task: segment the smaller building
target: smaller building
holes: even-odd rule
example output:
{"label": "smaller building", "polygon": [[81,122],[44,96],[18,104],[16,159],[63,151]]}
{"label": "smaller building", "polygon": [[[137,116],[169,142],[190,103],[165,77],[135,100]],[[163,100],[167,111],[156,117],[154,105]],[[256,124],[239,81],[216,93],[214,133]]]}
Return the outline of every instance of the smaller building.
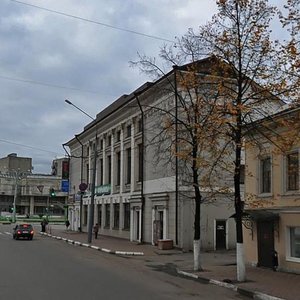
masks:
{"label": "smaller building", "polygon": [[260,140],[259,144],[249,140],[246,144],[246,177],[245,186],[246,196],[245,211],[247,215],[245,222],[246,227],[244,232],[247,263],[254,265],[271,268],[276,267],[276,254],[278,254],[278,270],[300,273],[300,185],[299,181],[300,143],[299,137],[300,109],[291,108],[281,112],[268,119],[257,125],[260,133],[254,131],[254,136]]}
{"label": "smaller building", "polygon": [[68,190],[68,159],[65,158],[54,160],[52,164],[56,166],[56,173],[52,175],[50,174],[32,174],[32,158],[19,157],[14,153],[0,159],[0,212],[3,214],[12,212],[15,205],[16,209],[16,214],[25,215],[64,215],[66,214]]}

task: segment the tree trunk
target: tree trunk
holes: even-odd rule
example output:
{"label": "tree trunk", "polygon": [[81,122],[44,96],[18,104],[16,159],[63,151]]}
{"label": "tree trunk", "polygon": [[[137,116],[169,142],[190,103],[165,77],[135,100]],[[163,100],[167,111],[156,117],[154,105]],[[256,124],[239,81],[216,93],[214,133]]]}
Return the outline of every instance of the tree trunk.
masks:
{"label": "tree trunk", "polygon": [[235,164],[234,185],[235,189],[234,193],[235,201],[235,209],[236,231],[236,238],[237,242],[236,247],[237,272],[237,279],[240,283],[246,280],[245,258],[244,256],[243,233],[242,221],[243,209],[243,204],[241,200],[240,183],[241,171],[240,173],[241,161],[241,147],[242,143],[241,134],[241,123],[240,119],[242,114],[239,114],[237,125],[236,140],[236,149]]}
{"label": "tree trunk", "polygon": [[238,243],[237,241],[236,247],[236,251],[237,269],[237,281],[242,282],[244,282],[246,279],[245,259],[244,254],[244,244],[242,243]]}
{"label": "tree trunk", "polygon": [[200,271],[202,270],[201,259],[201,252],[200,250],[201,246],[201,242],[199,238],[198,240],[194,240],[193,246],[194,260],[194,271]]}
{"label": "tree trunk", "polygon": [[[202,269],[200,256],[201,234],[201,221],[200,223],[201,215],[201,195],[200,190],[198,185],[194,184],[195,196],[195,209],[194,230],[194,271],[201,271]],[[198,177],[197,172],[194,172],[194,179],[196,183],[198,181]]]}

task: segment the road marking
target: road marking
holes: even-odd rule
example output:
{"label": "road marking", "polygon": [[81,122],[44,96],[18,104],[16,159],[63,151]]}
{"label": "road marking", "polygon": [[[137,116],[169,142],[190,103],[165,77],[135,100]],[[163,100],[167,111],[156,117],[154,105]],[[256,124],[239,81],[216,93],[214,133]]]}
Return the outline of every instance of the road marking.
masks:
{"label": "road marking", "polygon": [[9,232],[5,232],[5,234],[10,235],[12,234]]}

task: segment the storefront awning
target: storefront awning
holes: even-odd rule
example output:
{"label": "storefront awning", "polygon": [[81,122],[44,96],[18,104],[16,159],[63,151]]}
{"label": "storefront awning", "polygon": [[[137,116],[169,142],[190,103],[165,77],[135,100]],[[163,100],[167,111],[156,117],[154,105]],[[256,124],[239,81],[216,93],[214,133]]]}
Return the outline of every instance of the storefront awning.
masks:
{"label": "storefront awning", "polygon": [[255,210],[246,210],[245,213],[249,215],[248,216],[254,220],[275,220],[279,218],[279,216],[280,210],[270,209],[257,209]]}

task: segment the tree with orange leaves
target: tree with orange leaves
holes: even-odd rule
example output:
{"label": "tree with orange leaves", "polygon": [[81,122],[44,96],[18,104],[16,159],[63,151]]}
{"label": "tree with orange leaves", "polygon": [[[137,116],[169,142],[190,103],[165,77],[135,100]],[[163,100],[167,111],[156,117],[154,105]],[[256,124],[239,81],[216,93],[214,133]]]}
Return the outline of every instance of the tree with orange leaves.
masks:
{"label": "tree with orange leaves", "polygon": [[[218,12],[208,24],[200,27],[198,33],[190,29],[187,34],[178,40],[175,48],[164,46],[161,51],[160,55],[163,60],[171,65],[181,65],[185,62],[192,62],[189,69],[174,68],[177,79],[183,77],[180,81],[179,115],[172,114],[173,120],[167,117],[163,129],[169,133],[175,130],[175,124],[184,138],[173,144],[175,148],[172,154],[182,161],[189,161],[190,172],[193,183],[196,208],[195,215],[194,244],[199,246],[200,234],[200,206],[203,200],[201,190],[218,184],[212,181],[211,173],[217,174],[216,170],[232,174],[234,183],[234,198],[237,244],[237,281],[246,281],[242,223],[244,204],[242,200],[240,184],[242,173],[242,148],[245,137],[249,138],[249,131],[265,135],[272,133],[272,126],[263,130],[257,124],[258,119],[268,118],[272,119],[272,115],[283,106],[284,102],[278,97],[291,95],[295,88],[290,86],[287,74],[283,72],[284,54],[278,41],[271,40],[270,22],[276,17],[278,11],[276,7],[270,6],[266,0],[217,0]],[[144,72],[157,75],[161,69],[157,67],[155,61],[141,56],[138,63]],[[205,57],[211,57],[210,62],[206,67],[197,68],[197,62]],[[193,268],[197,270],[197,247],[194,247],[195,263]],[[177,88],[173,86],[173,90],[178,98]],[[253,142],[260,143],[259,139],[255,139],[253,134]],[[218,180],[222,180],[221,175],[214,177]]]}

